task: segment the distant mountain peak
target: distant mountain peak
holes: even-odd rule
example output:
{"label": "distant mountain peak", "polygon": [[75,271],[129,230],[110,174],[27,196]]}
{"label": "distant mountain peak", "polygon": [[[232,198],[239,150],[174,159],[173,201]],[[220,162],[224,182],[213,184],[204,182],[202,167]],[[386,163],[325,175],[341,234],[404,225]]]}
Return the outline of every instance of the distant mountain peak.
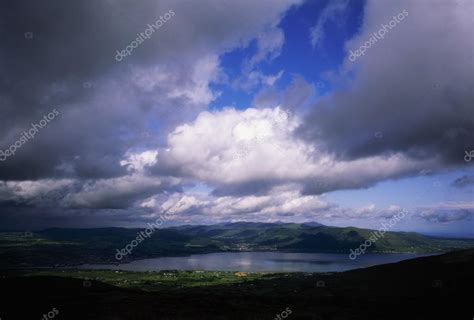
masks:
{"label": "distant mountain peak", "polygon": [[308,222],[302,223],[302,225],[311,227],[315,227],[324,226],[324,225],[314,221],[310,221],[312,222]]}

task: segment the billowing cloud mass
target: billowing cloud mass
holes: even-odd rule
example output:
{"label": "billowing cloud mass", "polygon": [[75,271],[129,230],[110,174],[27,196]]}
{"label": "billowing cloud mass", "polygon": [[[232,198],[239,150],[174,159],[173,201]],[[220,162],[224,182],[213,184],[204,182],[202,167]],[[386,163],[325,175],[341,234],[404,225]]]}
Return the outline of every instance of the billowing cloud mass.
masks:
{"label": "billowing cloud mass", "polygon": [[420,208],[421,210],[419,215],[420,217],[429,221],[441,222],[442,223],[454,221],[464,220],[468,218],[472,218],[474,215],[474,205],[471,203],[443,203],[441,204],[437,204],[434,206]]}
{"label": "billowing cloud mass", "polygon": [[[333,82],[342,89],[318,102],[308,116],[301,130],[302,135],[309,140],[324,144],[325,149],[343,159],[356,159],[376,155],[388,155],[401,152],[410,158],[422,160],[439,158],[440,165],[463,163],[464,150],[474,149],[474,120],[473,113],[474,91],[473,62],[474,42],[468,40],[472,38],[472,3],[462,0],[448,6],[444,1],[395,1],[388,3],[377,1],[370,1],[365,9],[364,21],[361,32],[346,44],[348,55],[340,71],[332,75]],[[369,40],[371,35],[405,9],[408,15],[382,38],[352,63],[349,52],[354,51]],[[383,133],[383,139],[374,139],[376,132]],[[434,5],[439,6],[439,10],[429,10]]]}
{"label": "billowing cloud mass", "polygon": [[[367,1],[360,15],[361,23],[352,38],[344,39],[343,60],[314,78],[296,73],[298,56],[291,55],[288,64],[280,63],[290,51],[286,18],[306,4],[304,0],[225,1],[203,0],[198,6],[185,1],[149,0],[134,2],[123,0],[33,2],[20,0],[0,4],[1,39],[0,64],[0,223],[7,228],[60,225],[139,225],[180,204],[172,223],[212,223],[226,221],[353,221],[359,219],[386,219],[404,208],[401,204],[375,205],[371,200],[351,207],[330,197],[331,193],[372,187],[381,182],[413,177],[427,171],[437,173],[465,166],[465,150],[474,150],[474,55],[472,2],[460,0],[448,5],[445,1]],[[335,1],[324,7],[316,20],[306,24],[303,37],[309,48],[326,48],[320,44],[328,40],[327,25],[333,23],[343,26],[351,1]],[[453,222],[472,218],[472,204],[466,202],[413,207],[411,216],[430,222]],[[358,48],[394,16],[406,9],[408,15],[353,62],[348,57]],[[123,50],[170,9],[176,13],[121,61],[116,60],[117,50]],[[14,143],[55,108],[60,112],[19,148]],[[465,176],[452,183],[458,189],[472,186],[472,176]],[[241,94],[238,108],[219,98]],[[316,58],[303,68],[322,63]],[[15,153],[3,158],[8,148]],[[230,59],[235,69],[227,68]]]}
{"label": "billowing cloud mass", "polygon": [[[149,132],[152,137],[162,132],[149,122],[159,123],[159,127],[170,128],[183,121],[190,120],[206,107],[218,95],[209,88],[210,83],[219,80],[219,55],[231,49],[246,45],[260,33],[272,29],[287,9],[300,1],[248,1],[217,4],[213,1],[202,2],[199,9],[182,2],[149,0],[132,3],[123,0],[68,4],[55,0],[44,4],[21,1],[2,5],[2,23],[9,27],[3,31],[0,58],[2,70],[0,92],[2,108],[1,146],[9,146],[33,122],[37,122],[55,107],[61,112],[60,118],[35,137],[35,143],[26,144],[15,157],[15,161],[5,161],[0,167],[0,176],[11,180],[35,179],[56,176],[73,176],[83,178],[117,177],[125,173],[118,161],[130,147],[142,144],[159,144],[159,136],[143,139],[143,132]],[[142,32],[171,8],[176,14],[151,37],[120,63],[115,60],[116,50],[121,50]],[[260,55],[264,57],[268,49],[274,55],[274,46],[262,46]],[[36,154],[41,154],[43,161],[32,161]],[[32,33],[32,39],[25,39],[27,31]]]}
{"label": "billowing cloud mass", "polygon": [[425,160],[411,159],[400,153],[387,156],[374,156],[351,160],[338,160],[331,154],[295,136],[296,129],[300,127],[302,120],[291,112],[278,107],[273,109],[247,109],[243,111],[228,109],[213,113],[204,112],[199,115],[195,122],[177,127],[168,137],[168,148],[157,157],[156,167],[162,169],[167,167],[169,171],[215,185],[217,193],[250,193],[263,192],[276,185],[299,184],[305,192],[317,194],[338,189],[365,187],[380,180],[422,170],[435,165],[435,160]]}

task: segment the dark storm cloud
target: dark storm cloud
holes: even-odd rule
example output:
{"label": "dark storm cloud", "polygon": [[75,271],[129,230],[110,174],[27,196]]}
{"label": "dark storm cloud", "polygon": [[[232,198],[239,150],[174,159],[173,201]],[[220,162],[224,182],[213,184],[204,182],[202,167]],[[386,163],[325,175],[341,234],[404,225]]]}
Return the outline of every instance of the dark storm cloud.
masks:
{"label": "dark storm cloud", "polygon": [[[302,219],[308,213],[331,207],[313,195],[335,190],[368,187],[380,181],[412,175],[423,169],[434,170],[463,162],[465,151],[474,149],[473,84],[472,42],[466,41],[472,32],[472,20],[465,8],[450,6],[432,11],[428,2],[369,3],[360,35],[348,43],[348,48],[355,48],[395,14],[406,8],[410,16],[354,63],[346,61],[338,73],[328,74],[334,94],[322,99],[305,113],[321,87],[298,76],[281,93],[267,88],[255,97],[253,111],[231,110],[204,112],[217,95],[210,85],[223,80],[220,57],[233,49],[246,47],[257,38],[257,52],[246,60],[258,75],[258,62],[279,55],[285,34],[277,27],[283,14],[300,0],[223,1],[203,0],[197,5],[192,1],[114,0],[67,2],[60,0],[40,2],[20,0],[0,4],[0,145],[0,151],[8,148],[34,123],[56,107],[60,114],[0,165],[0,224],[15,227],[26,224],[42,226],[79,224],[85,226],[123,224],[148,221],[152,213],[160,211],[170,195],[189,205],[182,223],[202,214],[205,221],[238,219],[242,213],[255,217],[293,215],[295,209]],[[280,154],[268,153],[264,143],[254,144],[248,158],[235,163],[236,133],[242,134],[249,119],[255,121],[275,120],[275,105],[294,113],[284,127],[271,122]],[[121,62],[115,60],[116,50],[122,50],[152,23],[171,8],[176,14]],[[184,186],[201,181],[214,190],[212,194],[195,197],[183,191]],[[428,211],[425,216],[430,220],[438,212]],[[302,120],[299,138],[293,133]],[[439,221],[449,219],[441,214]],[[464,218],[465,212],[454,217]],[[266,42],[268,34],[274,39]]]}
{"label": "dark storm cloud", "polygon": [[[77,2],[49,1],[44,3],[25,1],[2,3],[1,20],[5,28],[2,34],[2,47],[0,54],[2,69],[0,92],[2,147],[6,147],[17,139],[20,133],[56,107],[62,115],[36,136],[34,140],[25,145],[14,158],[0,164],[0,177],[7,179],[35,179],[54,176],[107,177],[122,175],[124,171],[118,164],[118,159],[126,149],[116,130],[123,122],[125,114],[110,110],[98,110],[98,103],[117,109],[119,101],[99,99],[96,90],[104,90],[102,77],[119,66],[113,58],[114,49],[123,41],[123,37],[130,37],[134,28],[143,27],[143,21],[135,18],[142,17],[152,21],[152,12],[159,12],[151,0],[138,6],[122,1],[121,5],[105,2]],[[68,165],[71,170],[64,172],[60,169]],[[131,20],[124,21],[127,11]],[[139,125],[133,119],[129,125]]]}
{"label": "dark storm cloud", "polygon": [[431,2],[396,1],[388,5],[374,1],[367,7],[361,33],[347,44],[348,49],[357,48],[393,16],[405,9],[410,14],[387,34],[385,38],[367,50],[364,56],[353,62],[346,60],[339,77],[333,76],[334,84],[340,90],[318,102],[313,108],[300,132],[306,139],[315,141],[342,159],[356,159],[370,156],[402,153],[413,159],[438,159],[442,165],[463,164],[464,150],[472,150],[474,141],[474,67],[472,59],[474,43],[468,40],[472,37],[472,25],[467,2],[460,2],[458,6],[444,6],[439,2],[440,10],[431,10]]}
{"label": "dark storm cloud", "polygon": [[2,208],[1,225],[2,230],[14,230],[29,231],[40,230],[52,227],[91,228],[116,226],[129,227],[141,227],[141,224],[133,224],[143,215],[142,221],[152,221],[152,219],[148,219],[144,216],[147,214],[146,210],[132,209],[123,210],[121,209],[102,210],[84,209],[71,209],[67,210],[54,208],[32,208],[28,207],[16,208],[11,207],[9,208]]}
{"label": "dark storm cloud", "polygon": [[40,207],[49,208],[58,207],[61,201],[69,194],[81,191],[81,184],[70,180],[44,180],[40,182],[26,181],[28,182],[0,182],[0,206],[2,209],[10,207]]}
{"label": "dark storm cloud", "polygon": [[[20,0],[0,3],[0,70],[0,150],[5,150],[15,143],[32,124],[37,123],[54,108],[60,112],[59,116],[49,123],[5,161],[0,161],[0,224],[7,220],[13,225],[15,209],[28,208],[18,219],[24,222],[33,216],[38,225],[54,216],[64,224],[68,213],[80,220],[81,211],[67,208],[91,208],[86,215],[91,219],[96,211],[98,222],[109,208],[134,208],[140,201],[154,194],[182,191],[178,179],[169,180],[170,172],[148,178],[145,173],[136,173],[120,162],[130,153],[158,149],[165,141],[167,132],[179,124],[191,120],[215,98],[209,84],[219,80],[219,55],[228,50],[246,45],[263,30],[274,27],[287,9],[300,0],[225,2],[201,1],[198,7],[190,2],[144,0],[137,2],[125,0],[113,0],[66,2],[59,0],[40,2]],[[170,9],[176,14],[134,50],[132,54],[119,62],[115,61],[116,50],[122,50]],[[49,207],[59,207],[65,212],[52,212]],[[130,215],[139,214],[132,210]]]}
{"label": "dark storm cloud", "polygon": [[97,183],[92,183],[92,185],[87,185],[80,191],[74,194],[70,194],[65,197],[62,202],[66,207],[71,208],[110,209],[124,209],[132,207],[136,202],[166,190],[167,191],[182,191],[181,188],[177,188],[166,184],[144,183],[140,181],[141,186],[134,186],[132,182],[124,181],[124,186],[121,188],[117,188],[113,185],[102,185],[96,186]]}
{"label": "dark storm cloud", "polygon": [[[20,0],[12,2],[3,2],[0,6],[0,17],[2,46],[0,50],[0,124],[0,148],[6,148],[17,140],[22,132],[54,107],[61,111],[61,117],[51,124],[13,158],[0,164],[0,179],[17,180],[59,177],[103,178],[122,176],[125,172],[118,162],[125,151],[140,144],[155,147],[162,142],[163,131],[153,131],[154,137],[144,142],[140,137],[147,130],[151,118],[164,130],[191,119],[213,99],[211,92],[201,92],[216,75],[206,72],[206,61],[199,71],[199,59],[249,42],[259,30],[270,26],[294,1],[280,1],[269,8],[269,1],[220,4],[213,1],[202,2],[199,7],[183,2],[146,0],[138,2],[115,0],[67,2],[56,0],[37,2]],[[125,48],[140,33],[171,9],[175,12],[174,16],[121,62],[115,60],[116,51]]]}

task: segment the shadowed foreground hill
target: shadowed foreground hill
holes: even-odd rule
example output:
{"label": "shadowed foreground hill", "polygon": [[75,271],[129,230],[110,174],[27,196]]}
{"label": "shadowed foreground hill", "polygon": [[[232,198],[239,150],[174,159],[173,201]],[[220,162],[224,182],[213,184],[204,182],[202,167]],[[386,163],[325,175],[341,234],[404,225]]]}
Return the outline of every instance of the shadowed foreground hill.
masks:
{"label": "shadowed foreground hill", "polygon": [[[146,279],[147,291],[133,288],[137,277],[149,278],[158,273],[120,273],[122,278],[128,275],[135,280],[122,282],[120,288],[101,281],[108,281],[117,274],[111,271],[103,271],[103,277],[89,283],[82,280],[92,275],[85,271],[66,271],[66,273],[76,273],[75,278],[53,276],[9,275],[0,279],[0,285],[6,296],[3,300],[0,317],[4,319],[40,319],[42,315],[56,307],[59,312],[58,319],[214,319],[273,319],[288,307],[293,311],[288,319],[473,319],[474,309],[472,302],[472,289],[474,285],[474,250],[470,249],[436,256],[426,257],[385,265],[339,273],[325,274],[239,274],[242,280],[234,283],[213,285],[209,283],[191,286],[156,283]],[[201,272],[203,276],[210,277],[212,273]]]}

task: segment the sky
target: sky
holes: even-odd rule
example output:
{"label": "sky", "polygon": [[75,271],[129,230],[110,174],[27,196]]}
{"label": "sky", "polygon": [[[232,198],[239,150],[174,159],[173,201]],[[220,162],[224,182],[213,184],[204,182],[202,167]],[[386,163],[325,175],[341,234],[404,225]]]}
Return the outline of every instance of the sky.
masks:
{"label": "sky", "polygon": [[298,0],[220,1],[118,0],[36,2],[21,0],[0,3],[0,229],[33,230],[51,227],[141,227],[167,213],[172,213],[165,225],[198,224],[244,221],[304,223],[314,221],[333,226],[378,228],[402,211],[409,213],[391,229],[451,237],[474,237],[474,6],[471,0],[393,0]]}

